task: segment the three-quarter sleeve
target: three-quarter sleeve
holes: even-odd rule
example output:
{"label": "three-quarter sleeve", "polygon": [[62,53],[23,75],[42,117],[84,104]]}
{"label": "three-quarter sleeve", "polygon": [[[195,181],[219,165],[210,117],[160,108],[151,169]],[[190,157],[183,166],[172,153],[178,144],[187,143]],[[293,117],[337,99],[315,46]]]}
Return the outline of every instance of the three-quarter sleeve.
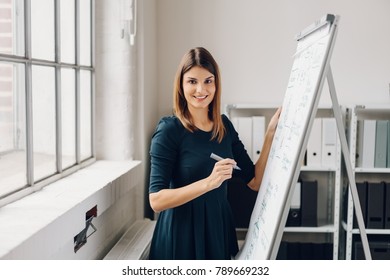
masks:
{"label": "three-quarter sleeve", "polygon": [[152,137],[150,149],[151,168],[150,171],[149,193],[157,192],[162,189],[170,187],[169,186],[176,160],[178,148],[178,131],[173,117],[163,117],[160,121]]}
{"label": "three-quarter sleeve", "polygon": [[230,135],[232,143],[232,150],[234,159],[237,163],[237,165],[242,169],[239,171],[235,171],[233,175],[241,178],[246,182],[244,183],[249,183],[253,179],[255,175],[255,168],[253,162],[249,156],[241,140],[240,139],[238,134],[233,125],[226,115],[222,115],[225,126],[227,130]]}

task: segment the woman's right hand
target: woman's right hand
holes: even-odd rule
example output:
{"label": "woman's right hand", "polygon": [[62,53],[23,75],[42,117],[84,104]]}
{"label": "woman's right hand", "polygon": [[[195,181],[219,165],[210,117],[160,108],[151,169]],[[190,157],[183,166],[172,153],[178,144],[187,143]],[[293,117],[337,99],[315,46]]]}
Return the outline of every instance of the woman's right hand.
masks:
{"label": "woman's right hand", "polygon": [[212,190],[219,187],[225,180],[232,178],[233,168],[237,163],[232,159],[227,158],[220,161],[216,162],[212,171],[208,178],[208,184],[209,190]]}
{"label": "woman's right hand", "polygon": [[237,163],[232,159],[223,159],[215,164],[213,169],[210,175],[205,178],[188,185],[178,188],[172,189],[166,188],[154,193],[150,193],[149,196],[150,205],[155,212],[160,212],[167,209],[176,207],[184,204],[200,196],[207,192],[217,188],[226,180],[232,178],[233,167]]}

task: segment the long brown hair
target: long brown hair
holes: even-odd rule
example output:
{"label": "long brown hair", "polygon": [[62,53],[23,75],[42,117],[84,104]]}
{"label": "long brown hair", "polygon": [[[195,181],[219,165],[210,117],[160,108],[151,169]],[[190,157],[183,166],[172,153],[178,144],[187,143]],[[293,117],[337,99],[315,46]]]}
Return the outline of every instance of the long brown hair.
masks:
{"label": "long brown hair", "polygon": [[213,122],[212,139],[216,139],[221,142],[225,134],[225,128],[222,120],[220,108],[221,106],[221,87],[220,74],[218,65],[209,51],[202,47],[198,47],[189,50],[183,57],[176,73],[174,82],[173,101],[173,112],[181,122],[186,129],[192,132],[198,129],[194,124],[187,105],[187,102],[184,96],[183,86],[182,86],[184,74],[192,68],[198,66],[208,70],[208,71],[214,75],[216,90],[213,100],[209,106],[208,117]]}

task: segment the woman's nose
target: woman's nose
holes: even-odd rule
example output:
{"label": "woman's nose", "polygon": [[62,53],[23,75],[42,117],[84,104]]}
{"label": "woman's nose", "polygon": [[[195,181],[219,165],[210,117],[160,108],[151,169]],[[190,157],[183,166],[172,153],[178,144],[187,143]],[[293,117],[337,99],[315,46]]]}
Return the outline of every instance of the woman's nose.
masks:
{"label": "woman's nose", "polygon": [[197,89],[196,89],[198,93],[201,93],[203,90],[202,84],[199,83],[197,86]]}

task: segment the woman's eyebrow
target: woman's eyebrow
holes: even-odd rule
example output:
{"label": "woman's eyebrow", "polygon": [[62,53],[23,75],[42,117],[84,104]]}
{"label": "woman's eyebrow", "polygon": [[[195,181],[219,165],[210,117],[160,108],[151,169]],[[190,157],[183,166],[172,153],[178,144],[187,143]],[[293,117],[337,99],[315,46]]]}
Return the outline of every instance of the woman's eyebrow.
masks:
{"label": "woman's eyebrow", "polygon": [[[210,79],[214,79],[215,78],[214,75],[212,75],[203,79],[205,80]],[[189,79],[196,80],[198,79],[194,77],[188,77],[185,79]]]}

